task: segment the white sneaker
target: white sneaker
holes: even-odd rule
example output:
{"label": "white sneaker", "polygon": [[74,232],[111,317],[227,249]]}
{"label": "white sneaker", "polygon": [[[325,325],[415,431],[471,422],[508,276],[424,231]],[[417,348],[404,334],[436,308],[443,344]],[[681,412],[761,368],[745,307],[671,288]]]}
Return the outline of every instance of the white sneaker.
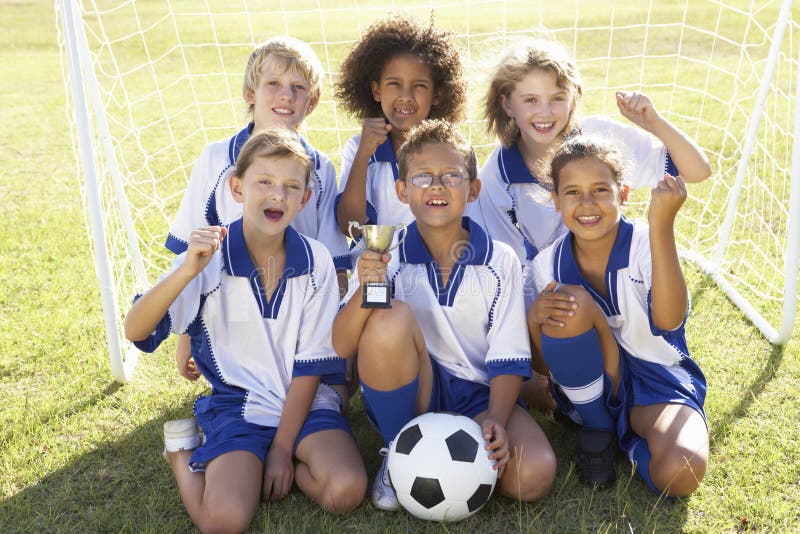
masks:
{"label": "white sneaker", "polygon": [[164,423],[163,428],[165,447],[165,452],[175,452],[192,450],[197,448],[201,443],[200,433],[195,418],[188,418],[168,421]]}
{"label": "white sneaker", "polygon": [[400,507],[396,494],[391,482],[387,465],[388,448],[382,448],[379,453],[384,457],[382,463],[380,470],[378,472],[372,487],[372,501],[374,506],[379,509],[386,511],[397,511]]}

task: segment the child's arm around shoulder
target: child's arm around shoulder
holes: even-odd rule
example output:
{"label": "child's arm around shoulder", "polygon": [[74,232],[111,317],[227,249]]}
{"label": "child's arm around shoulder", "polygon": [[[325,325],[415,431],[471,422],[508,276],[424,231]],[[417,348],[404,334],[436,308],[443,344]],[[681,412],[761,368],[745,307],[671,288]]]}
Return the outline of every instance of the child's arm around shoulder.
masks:
{"label": "child's arm around shoulder", "polygon": [[126,316],[124,326],[126,338],[132,341],[140,341],[146,339],[153,331],[168,311],[170,306],[187,285],[206,267],[219,247],[227,232],[226,227],[207,227],[194,230],[191,234],[187,251],[183,263],[135,302]]}
{"label": "child's arm around shoulder", "polygon": [[700,147],[685,134],[660,115],[649,97],[641,92],[617,92],[616,97],[616,102],[621,114],[629,120],[657,137],[666,147],[674,164],[685,182],[690,183],[700,182],[708,178],[711,174],[710,164]]}
{"label": "child's arm around shoulder", "polygon": [[687,195],[684,182],[680,176],[675,177],[665,174],[664,178],[651,192],[651,198],[648,215],[650,244],[652,266],[651,311],[653,323],[657,328],[667,331],[673,330],[682,324],[688,307],[688,292],[680,264],[674,236],[674,222],[676,214],[685,200]]}

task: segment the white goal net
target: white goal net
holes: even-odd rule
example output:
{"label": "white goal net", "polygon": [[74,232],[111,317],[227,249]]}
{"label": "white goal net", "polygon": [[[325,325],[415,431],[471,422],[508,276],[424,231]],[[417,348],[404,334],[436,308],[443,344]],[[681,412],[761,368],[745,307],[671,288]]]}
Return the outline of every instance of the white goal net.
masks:
{"label": "white goal net", "polygon": [[[168,267],[171,255],[163,245],[196,158],[209,142],[233,135],[247,122],[241,87],[246,60],[253,45],[276,35],[289,34],[310,43],[327,69],[321,103],[305,122],[303,133],[339,167],[341,146],[360,127],[334,102],[332,89],[342,57],[374,19],[398,8],[453,32],[462,52],[469,85],[469,112],[463,127],[483,159],[495,141],[486,137],[479,103],[486,86],[485,73],[502,49],[522,37],[551,36],[573,51],[585,82],[581,114],[605,113],[621,120],[614,103],[615,90],[640,90],[650,95],[659,111],[701,145],[712,163],[713,178],[690,188],[690,198],[680,215],[678,237],[681,254],[707,272],[773,343],[782,344],[791,336],[797,307],[798,250],[800,246],[800,157],[798,85],[800,54],[800,10],[789,0],[577,0],[547,1],[459,0],[391,2],[364,0],[175,0],[55,0],[68,109],[67,113],[99,276],[114,377],[122,383],[130,379],[137,355],[121,337],[121,321],[133,298]],[[638,195],[630,208],[634,216],[642,213],[645,196]]]}

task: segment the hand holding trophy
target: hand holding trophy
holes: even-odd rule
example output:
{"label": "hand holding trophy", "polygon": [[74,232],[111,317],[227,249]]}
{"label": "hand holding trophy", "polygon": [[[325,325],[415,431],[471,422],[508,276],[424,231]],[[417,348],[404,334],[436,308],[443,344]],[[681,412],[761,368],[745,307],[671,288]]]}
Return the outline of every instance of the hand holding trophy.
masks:
{"label": "hand holding trophy", "polygon": [[[348,235],[360,248],[383,254],[395,249],[401,244],[405,236],[392,246],[393,235],[396,231],[405,229],[405,225],[392,226],[388,225],[362,225],[355,221],[350,221],[348,228]],[[389,284],[385,281],[381,282],[367,282],[363,284],[361,308],[391,308]],[[354,228],[361,232],[362,241],[356,240],[352,234]]]}

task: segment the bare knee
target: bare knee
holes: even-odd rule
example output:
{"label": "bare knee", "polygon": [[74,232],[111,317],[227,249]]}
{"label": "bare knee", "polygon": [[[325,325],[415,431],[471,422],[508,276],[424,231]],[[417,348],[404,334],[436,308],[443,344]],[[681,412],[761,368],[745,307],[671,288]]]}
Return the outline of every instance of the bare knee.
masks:
{"label": "bare knee", "polygon": [[597,312],[600,311],[592,296],[581,286],[563,286],[557,291],[569,294],[574,297],[577,308],[573,311],[574,315],[563,320],[565,326],[561,327],[546,325],[542,325],[542,334],[554,338],[558,338],[575,337],[587,331],[593,327]]}
{"label": "bare knee", "polygon": [[556,458],[554,452],[548,447],[548,449],[515,455],[509,460],[509,465],[513,462],[513,466],[507,465],[507,470],[500,482],[500,492],[511,499],[529,502],[539,500],[548,494],[552,486],[556,472]]}
{"label": "bare knee", "polygon": [[400,301],[392,301],[392,308],[373,310],[363,330],[359,343],[358,353],[360,360],[364,354],[379,347],[383,350],[389,349],[393,346],[408,340],[411,332],[411,325],[414,318],[413,313],[407,305]]}
{"label": "bare knee", "polygon": [[321,505],[329,512],[336,514],[343,514],[351,511],[357,507],[363,500],[366,492],[367,482],[366,472],[363,470],[343,470],[339,472],[333,473],[325,485],[321,499]]}
{"label": "bare knee", "polygon": [[656,488],[668,495],[676,497],[686,497],[695,491],[704,477],[708,463],[707,453],[694,451],[683,448],[676,448],[669,451],[660,458],[653,457],[650,464],[650,476]]}
{"label": "bare knee", "polygon": [[247,528],[252,520],[255,511],[251,507],[240,503],[232,502],[226,502],[226,503],[207,508],[204,517],[197,524],[198,529],[205,534],[234,534],[242,532]]}

